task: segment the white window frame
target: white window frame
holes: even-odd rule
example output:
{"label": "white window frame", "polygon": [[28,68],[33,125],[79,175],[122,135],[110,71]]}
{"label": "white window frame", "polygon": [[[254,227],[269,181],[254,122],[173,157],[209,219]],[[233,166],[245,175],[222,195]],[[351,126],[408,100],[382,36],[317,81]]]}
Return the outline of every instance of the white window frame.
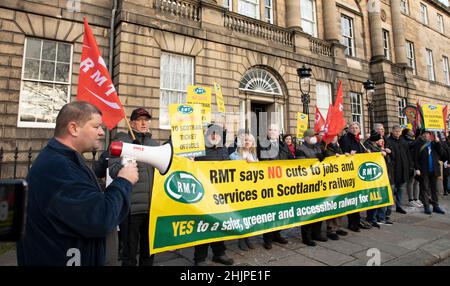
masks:
{"label": "white window frame", "polygon": [[437,14],[437,21],[439,33],[440,32],[444,34],[445,31],[444,26],[444,19],[442,15],[438,13]]}
{"label": "white window frame", "polygon": [[401,0],[400,4],[401,12],[405,15],[409,15],[409,7],[408,0]]}
{"label": "white window frame", "polygon": [[227,8],[229,11],[233,11],[233,0],[223,0],[223,7]]}
{"label": "white window frame", "polygon": [[327,82],[323,82],[317,81],[316,84],[316,105],[319,110],[324,117],[325,118],[327,118],[328,108],[329,110],[329,105],[332,104],[332,99],[331,84]]}
{"label": "white window frame", "polygon": [[405,114],[404,115],[403,110],[406,106],[407,102],[406,103],[406,98],[398,97],[398,112],[399,124],[400,126],[404,126],[407,125],[407,118]]}
{"label": "white window frame", "polygon": [[362,94],[354,92],[350,92],[351,106],[351,112],[352,122],[359,122],[360,126],[361,133],[364,137],[364,117],[363,110]]}
{"label": "white window frame", "polygon": [[[264,16],[265,21],[271,24],[273,24],[273,0],[262,0],[264,1]],[[266,8],[269,12],[269,18],[266,17]],[[266,3],[266,1],[270,2],[268,3]]]}
{"label": "white window frame", "polygon": [[384,55],[387,60],[391,60],[390,42],[390,38],[389,31],[384,29],[382,30],[383,36],[383,41]]}
{"label": "white window frame", "polygon": [[427,6],[422,3],[420,3],[420,9],[421,21],[423,24],[427,25],[429,24],[428,17]]}
{"label": "white window frame", "polygon": [[449,62],[448,57],[444,56],[442,57],[443,67],[444,77],[444,81],[446,85],[450,85],[450,77],[449,66]]}
{"label": "white window frame", "polygon": [[413,69],[413,73],[415,76],[416,72],[415,54],[414,47],[414,43],[409,41],[406,41],[405,47],[406,49],[406,53],[407,61],[408,66],[412,68]]}
{"label": "white window frame", "polygon": [[428,49],[426,49],[426,64],[427,68],[428,78],[430,81],[435,81],[434,65],[433,58],[432,50]]}
{"label": "white window frame", "polygon": [[[260,9],[259,0],[238,0],[238,13],[245,16],[256,19],[260,19]],[[252,14],[246,11],[244,11],[243,6],[244,3],[246,3],[250,5],[254,5],[254,10],[255,8],[254,14]]]}
{"label": "white window frame", "polygon": [[[314,0],[300,0],[305,2],[309,1],[311,3],[312,11],[304,11],[305,10],[301,3],[300,2],[301,10],[301,26],[304,32],[314,37],[318,37],[317,24],[317,16],[316,1]],[[304,27],[307,23],[308,24],[312,26],[312,32],[311,34],[306,31]],[[310,19],[305,18],[306,14],[306,12],[309,12],[307,16],[312,16],[312,20]]]}
{"label": "white window frame", "polygon": [[[179,89],[174,88],[170,87],[166,87],[166,84],[163,84],[165,70],[166,66],[162,66],[162,56],[168,56],[170,61],[170,57],[183,57],[191,59],[191,66],[190,70],[191,74],[191,82],[187,84],[194,84],[194,78],[195,76],[194,71],[195,59],[190,56],[183,55],[167,52],[161,52],[160,67],[160,93],[159,116],[159,129],[170,129],[170,120],[168,107],[169,104],[177,104],[186,103],[187,90],[188,86],[184,86]],[[176,101],[171,101],[169,94],[168,106],[163,106],[162,105],[163,101],[162,97],[164,96],[162,91],[167,91],[174,92],[178,93],[178,97]],[[169,117],[168,124],[163,124],[162,119],[165,111],[168,119]],[[169,69],[168,73],[173,73],[174,71],[172,66],[171,68],[169,63]]]}
{"label": "white window frame", "polygon": [[[67,92],[66,103],[70,103],[71,91],[72,70],[73,52],[73,44],[65,42],[43,39],[36,38],[30,37],[26,37],[24,44],[24,50],[22,66],[21,82],[20,89],[19,104],[17,118],[17,127],[34,128],[55,128],[56,122],[56,117],[58,112],[55,112],[54,117],[55,123],[41,122],[21,121],[22,112],[22,108],[24,108],[24,104],[22,100],[22,94],[24,90],[24,86],[25,82],[32,82],[40,84],[50,84],[67,85]],[[25,77],[25,65],[27,57],[26,58],[27,52],[28,42],[30,39],[37,40],[41,41],[41,49],[39,59],[35,58],[28,58],[30,59],[39,60],[39,68],[38,72],[40,78],[41,70],[41,65],[42,61],[47,61],[52,62],[49,60],[42,59],[43,45],[44,41],[49,42],[55,42],[56,44],[55,64],[55,68],[54,77],[56,76],[56,65],[59,61],[58,60],[58,47],[59,43],[71,46],[70,47],[70,59],[68,63],[64,62],[59,62],[69,64],[68,82],[62,82],[54,80],[53,81],[37,79],[31,79]]]}
{"label": "white window frame", "polygon": [[[353,18],[350,17],[343,14],[341,14],[341,25],[342,43],[346,46],[345,55],[355,57],[356,55],[355,46],[354,29]],[[345,32],[344,27],[344,21],[348,21],[349,25],[349,30]],[[349,41],[350,45],[346,45],[345,41],[343,40],[345,39],[349,39]],[[349,35],[346,35],[346,32],[348,32]]]}

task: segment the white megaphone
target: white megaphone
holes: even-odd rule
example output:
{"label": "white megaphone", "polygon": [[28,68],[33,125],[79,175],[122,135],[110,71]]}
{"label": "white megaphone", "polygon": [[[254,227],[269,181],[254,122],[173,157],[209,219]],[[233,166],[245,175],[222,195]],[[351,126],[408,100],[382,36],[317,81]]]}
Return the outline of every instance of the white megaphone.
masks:
{"label": "white megaphone", "polygon": [[153,147],[127,143],[118,141],[116,142],[112,142],[110,148],[110,153],[112,156],[121,157],[123,162],[134,160],[146,163],[158,169],[161,175],[165,175],[170,168],[173,156],[173,148],[170,142],[165,144],[161,146],[157,146]]}

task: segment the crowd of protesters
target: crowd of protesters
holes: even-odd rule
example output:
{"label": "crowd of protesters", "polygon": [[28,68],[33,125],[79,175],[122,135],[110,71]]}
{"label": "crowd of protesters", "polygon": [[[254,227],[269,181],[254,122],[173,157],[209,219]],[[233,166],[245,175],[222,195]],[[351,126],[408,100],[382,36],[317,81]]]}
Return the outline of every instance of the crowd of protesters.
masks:
{"label": "crowd of protesters", "polygon": [[[303,243],[309,246],[316,246],[316,241],[338,240],[349,233],[343,229],[347,227],[350,231],[358,232],[362,229],[380,228],[384,225],[388,226],[394,223],[390,216],[393,211],[403,215],[407,214],[402,199],[405,192],[408,197],[408,208],[423,208],[423,213],[429,215],[433,213],[445,214],[439,205],[437,186],[438,178],[443,174],[443,195],[448,195],[450,180],[447,178],[450,174],[448,161],[450,157],[450,136],[446,138],[423,129],[418,129],[416,133],[409,129],[403,129],[399,126],[393,126],[389,134],[385,133],[384,125],[376,123],[373,130],[367,135],[365,140],[362,139],[360,126],[358,122],[352,122],[339,136],[335,136],[329,145],[322,141],[322,134],[309,129],[304,132],[303,139],[299,142],[290,134],[286,134],[281,137],[278,125],[272,124],[267,128],[267,136],[260,137],[256,141],[253,135],[240,131],[234,142],[237,148],[233,149],[228,148],[231,160],[245,160],[249,162],[254,162],[268,160],[282,160],[312,158],[316,158],[321,162],[325,157],[340,156],[351,156],[355,154],[379,152],[385,159],[394,202],[393,206],[384,207],[368,210],[364,213],[357,212],[347,215],[347,223],[345,227],[343,216],[324,221],[326,232],[321,231],[323,222],[316,222],[301,226],[301,238]],[[263,234],[263,246],[270,251],[272,243],[287,244],[289,240],[281,235],[281,230]],[[255,247],[247,238],[238,240],[238,245],[241,250],[247,251]],[[233,263],[232,259],[227,257],[224,250],[219,257],[215,254],[212,260],[229,265]],[[216,140],[217,144],[206,148],[222,148],[225,139]],[[216,132],[225,135],[225,131],[218,125],[210,125]],[[205,265],[206,255],[199,262],[196,255],[195,261],[197,265]],[[443,162],[441,172],[440,162]]]}

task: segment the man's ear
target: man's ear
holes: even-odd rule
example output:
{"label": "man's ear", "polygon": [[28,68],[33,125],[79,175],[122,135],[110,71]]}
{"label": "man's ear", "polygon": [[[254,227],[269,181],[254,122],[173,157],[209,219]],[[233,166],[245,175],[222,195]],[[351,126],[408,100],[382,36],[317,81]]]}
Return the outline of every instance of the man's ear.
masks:
{"label": "man's ear", "polygon": [[79,127],[77,123],[73,121],[72,121],[68,123],[67,128],[67,133],[75,137],[77,137],[79,132]]}

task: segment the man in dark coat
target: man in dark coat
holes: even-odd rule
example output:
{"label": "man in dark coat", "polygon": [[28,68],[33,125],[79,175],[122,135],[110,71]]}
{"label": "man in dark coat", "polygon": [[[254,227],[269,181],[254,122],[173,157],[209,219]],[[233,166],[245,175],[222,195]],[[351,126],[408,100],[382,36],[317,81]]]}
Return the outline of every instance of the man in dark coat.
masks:
{"label": "man in dark coat", "polygon": [[[258,140],[258,146],[257,150],[259,161],[276,160],[286,160],[292,157],[287,146],[279,137],[280,136],[279,127],[275,124],[270,124],[267,131],[267,136],[260,137]],[[272,248],[272,242],[277,242],[281,244],[286,244],[288,243],[287,239],[281,236],[280,231],[276,231],[263,234],[264,246],[267,250]]]}
{"label": "man in dark coat", "polygon": [[29,185],[29,194],[25,237],[17,243],[17,259],[20,266],[34,265],[39,266],[102,266],[105,262],[105,238],[128,213],[132,184],[136,183],[138,176],[136,164],[131,164],[125,167],[121,168],[116,179],[107,187],[105,192],[102,191],[93,172],[86,164],[81,154],[98,149],[101,145],[101,139],[104,135],[101,113],[95,106],[83,101],[76,101],[65,105],[60,111],[56,120],[55,135],[41,152],[33,164],[27,177],[27,181]]}
{"label": "man in dark coat", "polygon": [[[196,156],[195,161],[221,161],[230,160],[227,148],[224,146],[222,137],[223,135],[223,128],[216,124],[209,124],[205,134],[205,156],[197,157]],[[226,265],[230,265],[234,264],[234,260],[225,254],[226,247],[223,241],[219,241],[195,246],[194,254],[194,258],[195,266],[206,266],[206,260],[208,253],[208,249],[210,245],[213,252],[213,257],[212,261],[222,264]]]}
{"label": "man in dark coat", "polygon": [[[358,122],[353,122],[349,125],[348,132],[341,139],[339,143],[343,152],[348,154],[365,153],[366,150],[360,141],[360,126]],[[359,211],[348,215],[348,228],[355,232],[360,232],[360,221],[361,219]]]}
{"label": "man in dark coat", "polygon": [[393,182],[391,182],[394,187],[393,191],[395,198],[396,211],[403,214],[406,214],[406,211],[402,208],[401,204],[402,200],[402,195],[407,189],[407,184],[409,180],[410,169],[412,168],[411,160],[409,150],[409,146],[407,142],[401,137],[401,127],[397,125],[393,127],[391,135],[386,141],[386,145],[392,152],[391,156],[393,163]]}
{"label": "man in dark coat", "polygon": [[[439,160],[443,153],[441,143],[439,142],[439,138],[436,137],[434,142],[431,141],[431,131],[423,130],[421,136],[418,140],[414,151],[414,162],[415,174],[419,177],[420,187],[420,199],[424,206],[424,212],[427,214],[434,212],[441,214],[445,213],[439,206],[438,202],[437,183],[437,179],[440,175],[440,169]],[[433,206],[433,210],[429,209],[431,204]]]}
{"label": "man in dark coat", "polygon": [[[304,133],[304,143],[298,149],[298,159],[313,158],[318,158],[321,162],[325,157],[317,141],[317,138],[313,129],[307,129]],[[302,239],[303,243],[309,246],[316,246],[316,242],[313,240],[325,242],[329,240],[321,234],[322,221],[317,222],[308,224],[301,226],[301,231]]]}
{"label": "man in dark coat", "polygon": [[[136,258],[138,249],[140,250],[139,255],[139,266],[149,266],[153,265],[154,256],[149,254],[149,241],[148,236],[149,214],[153,184],[154,167],[146,163],[141,162],[137,162],[139,173],[139,180],[133,188],[131,199],[131,206],[129,214],[120,224],[120,234],[122,246],[122,266],[136,266],[138,262]],[[151,138],[152,134],[149,131],[151,116],[144,108],[138,108],[133,111],[130,118],[130,124],[133,130],[136,140],[133,141],[131,133],[118,132],[112,142],[118,141],[147,146],[158,146],[159,144]],[[115,157],[109,158],[109,169],[111,177],[115,178],[122,165],[121,158]]]}

